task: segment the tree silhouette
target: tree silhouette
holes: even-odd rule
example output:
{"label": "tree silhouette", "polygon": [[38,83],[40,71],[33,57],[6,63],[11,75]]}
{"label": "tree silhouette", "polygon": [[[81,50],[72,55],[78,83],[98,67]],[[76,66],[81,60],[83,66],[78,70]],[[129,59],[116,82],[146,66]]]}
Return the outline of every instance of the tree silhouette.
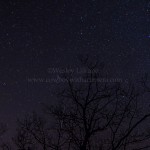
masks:
{"label": "tree silhouette", "polygon": [[34,144],[34,142],[33,137],[28,133],[30,132],[26,132],[26,130],[21,126],[17,131],[17,135],[12,139],[14,143],[19,150],[29,150],[30,149],[31,150],[31,148]]}
{"label": "tree silhouette", "polygon": [[[17,137],[14,140],[14,141],[16,145],[24,150],[28,149],[27,148],[31,149],[33,149],[33,147],[36,143],[38,147],[36,149],[40,148],[41,146],[43,150],[47,150],[48,144],[48,129],[45,127],[46,123],[44,119],[36,115],[38,114],[34,113],[31,115],[27,115],[23,120],[19,120],[18,123],[19,128]],[[26,148],[24,147],[28,147]]]}
{"label": "tree silhouette", "polygon": [[74,149],[83,150],[122,150],[144,148],[142,143],[145,143],[149,138],[149,134],[145,131],[144,126],[147,120],[150,116],[150,112],[141,112],[139,104],[139,100],[142,99],[143,91],[140,92],[133,84],[127,83],[115,83],[109,82],[105,83],[100,80],[102,76],[100,73],[94,72],[97,66],[97,61],[95,64],[89,63],[88,57],[87,59],[82,59],[82,61],[87,67],[88,71],[89,72],[83,75],[83,82],[77,83],[72,81],[73,78],[72,75],[64,75],[66,82],[67,80],[67,85],[62,92],[58,93],[61,99],[60,105],[55,106],[47,107],[47,113],[54,117],[61,128],[61,133],[64,141],[66,141],[62,147],[62,148],[70,150]]}
{"label": "tree silhouette", "polygon": [[73,74],[64,74],[62,78],[66,80],[66,85],[61,92],[58,93],[58,97],[60,98],[60,102],[58,104],[50,106],[46,106],[46,112],[50,117],[50,123],[45,122],[43,118],[39,117],[35,114],[25,117],[25,119],[19,122],[20,131],[18,131],[18,138],[14,141],[18,147],[21,145],[23,149],[26,145],[35,143],[44,150],[136,150],[145,149],[149,147],[148,143],[150,135],[146,127],[147,121],[150,117],[149,111],[143,111],[140,105],[141,105],[140,101],[144,99],[143,96],[145,94],[145,90],[142,90],[133,84],[129,83],[125,83],[121,80],[111,80],[100,73],[103,72],[102,63],[99,72],[94,71],[98,68],[98,63],[89,63],[88,57],[80,60],[86,67],[87,72],[82,74],[82,80],[79,81],[73,80],[74,78]]}

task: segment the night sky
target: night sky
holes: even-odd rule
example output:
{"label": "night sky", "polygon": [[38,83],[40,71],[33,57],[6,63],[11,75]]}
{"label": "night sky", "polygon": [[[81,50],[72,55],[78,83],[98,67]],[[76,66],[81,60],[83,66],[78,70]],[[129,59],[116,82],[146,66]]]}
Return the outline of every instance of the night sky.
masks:
{"label": "night sky", "polygon": [[77,62],[77,56],[89,54],[90,56],[98,58],[101,61],[105,63],[106,67],[115,77],[122,78],[140,78],[145,73],[150,73],[150,19],[150,2],[147,0],[69,0],[0,0],[0,92],[0,114],[1,122],[7,123],[9,129],[14,129],[16,119],[34,110],[40,112],[42,103],[49,103],[55,101],[53,94],[54,89],[57,88],[58,83],[52,83],[30,82],[29,79],[48,78],[52,77],[48,70],[50,68],[60,68],[70,66],[76,66]]}

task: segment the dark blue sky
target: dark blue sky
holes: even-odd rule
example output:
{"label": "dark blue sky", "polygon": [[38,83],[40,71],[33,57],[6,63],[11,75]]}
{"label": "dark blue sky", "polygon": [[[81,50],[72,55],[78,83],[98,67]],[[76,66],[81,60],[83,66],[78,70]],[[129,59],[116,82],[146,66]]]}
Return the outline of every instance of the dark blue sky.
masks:
{"label": "dark blue sky", "polygon": [[0,88],[1,92],[0,97],[0,114],[1,120],[9,124],[15,122],[16,118],[21,116],[30,111],[35,110],[39,111],[42,102],[48,103],[54,101],[54,97],[52,96],[52,92],[57,86],[57,84],[39,83],[31,83],[26,79],[33,78],[50,78],[50,75],[47,70],[52,67],[57,67],[76,66],[77,60],[77,56],[81,54],[83,55],[87,54],[98,57],[98,59],[106,64],[106,68],[116,77],[127,78],[131,77],[140,78],[145,73],[149,73],[150,63],[150,9],[148,0],[86,0],[88,1],[80,0],[43,0],[27,0],[23,1],[17,0],[0,0],[0,69]]}

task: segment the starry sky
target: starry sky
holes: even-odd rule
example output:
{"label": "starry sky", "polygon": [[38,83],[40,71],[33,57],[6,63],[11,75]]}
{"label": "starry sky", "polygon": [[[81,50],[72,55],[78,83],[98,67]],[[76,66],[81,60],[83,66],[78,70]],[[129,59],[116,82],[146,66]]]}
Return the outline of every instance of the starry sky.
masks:
{"label": "starry sky", "polygon": [[51,76],[47,69],[54,67],[59,68],[67,66],[75,66],[77,62],[77,56],[89,54],[91,56],[97,57],[100,61],[104,62],[111,73],[117,77],[126,78],[130,77],[135,78],[141,77],[145,73],[149,73],[150,63],[150,2],[146,0],[81,0],[13,0],[1,0],[0,3],[0,92],[0,113],[1,121],[7,123],[10,128],[15,128],[15,124],[16,118],[23,116],[25,114],[34,110],[39,111],[41,110],[41,103],[48,103],[54,101],[53,93],[52,91],[57,87],[56,83],[29,82],[29,79],[48,78]]}

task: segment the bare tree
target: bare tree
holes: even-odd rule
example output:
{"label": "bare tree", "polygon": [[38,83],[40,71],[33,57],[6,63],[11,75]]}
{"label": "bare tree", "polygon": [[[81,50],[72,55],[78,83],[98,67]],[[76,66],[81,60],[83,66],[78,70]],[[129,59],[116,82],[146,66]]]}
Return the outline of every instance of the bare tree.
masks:
{"label": "bare tree", "polygon": [[101,74],[94,71],[97,67],[97,63],[93,64],[88,62],[88,57],[82,61],[87,67],[88,73],[84,74],[82,78],[82,82],[75,83],[72,75],[65,75],[65,79],[67,83],[67,87],[63,91],[59,93],[61,100],[61,104],[56,106],[47,107],[47,113],[51,115],[60,123],[61,129],[61,134],[64,134],[63,139],[65,142],[65,149],[72,150],[72,149],[85,150],[126,150],[139,148],[142,143],[146,142],[150,138],[147,132],[143,128],[146,122],[150,118],[150,113],[140,111],[139,100],[142,99],[143,91],[141,92],[132,84],[120,82],[120,83],[107,82],[108,79],[105,78],[105,81],[101,79]]}
{"label": "bare tree", "polygon": [[18,121],[19,129],[17,137],[14,140],[16,145],[24,150],[26,146],[30,147],[30,145],[34,145],[37,144],[38,148],[42,147],[43,150],[47,150],[48,146],[48,140],[47,142],[48,136],[48,129],[46,127],[46,123],[44,119],[36,115],[38,114],[34,113],[32,115],[28,115],[23,119]]}
{"label": "bare tree", "polygon": [[58,97],[60,98],[60,102],[58,104],[51,106],[46,106],[46,113],[51,116],[50,119],[51,119],[49,123],[42,118],[34,114],[30,116],[26,116],[24,119],[19,121],[19,126],[18,135],[14,143],[23,150],[27,150],[26,146],[30,147],[33,143],[37,144],[37,147],[46,150],[114,150],[136,150],[145,149],[149,147],[148,142],[150,138],[150,134],[146,128],[147,122],[150,117],[149,111],[143,111],[140,105],[141,105],[140,101],[143,100],[143,96],[146,90],[143,91],[133,84],[129,83],[125,83],[121,80],[110,79],[101,74],[103,64],[101,64],[101,68],[97,68],[98,64],[97,62],[93,63],[89,63],[88,56],[84,59],[80,59],[85,66],[86,73],[82,73],[82,79],[80,76],[80,80],[75,80],[75,77],[71,74],[64,75],[62,79],[66,81],[66,87],[64,87],[62,91],[58,93]]}
{"label": "bare tree", "polygon": [[41,147],[42,147],[43,150],[49,150],[47,149],[56,150],[61,150],[61,148],[64,144],[67,141],[63,140],[63,135],[60,122],[54,122],[56,123],[55,126],[52,126],[46,122],[43,118],[38,116],[37,114],[33,113],[32,115],[28,115],[23,119],[18,121],[19,130],[17,131],[17,135],[13,140],[16,146],[21,150],[28,150],[29,147],[32,150],[34,145],[35,145],[39,148],[36,148],[36,150]]}
{"label": "bare tree", "polygon": [[24,127],[23,129],[22,125],[17,131],[17,135],[12,139],[14,143],[19,150],[31,150],[32,149],[33,150],[34,143],[34,139],[33,138],[29,133],[29,132],[26,131]]}

